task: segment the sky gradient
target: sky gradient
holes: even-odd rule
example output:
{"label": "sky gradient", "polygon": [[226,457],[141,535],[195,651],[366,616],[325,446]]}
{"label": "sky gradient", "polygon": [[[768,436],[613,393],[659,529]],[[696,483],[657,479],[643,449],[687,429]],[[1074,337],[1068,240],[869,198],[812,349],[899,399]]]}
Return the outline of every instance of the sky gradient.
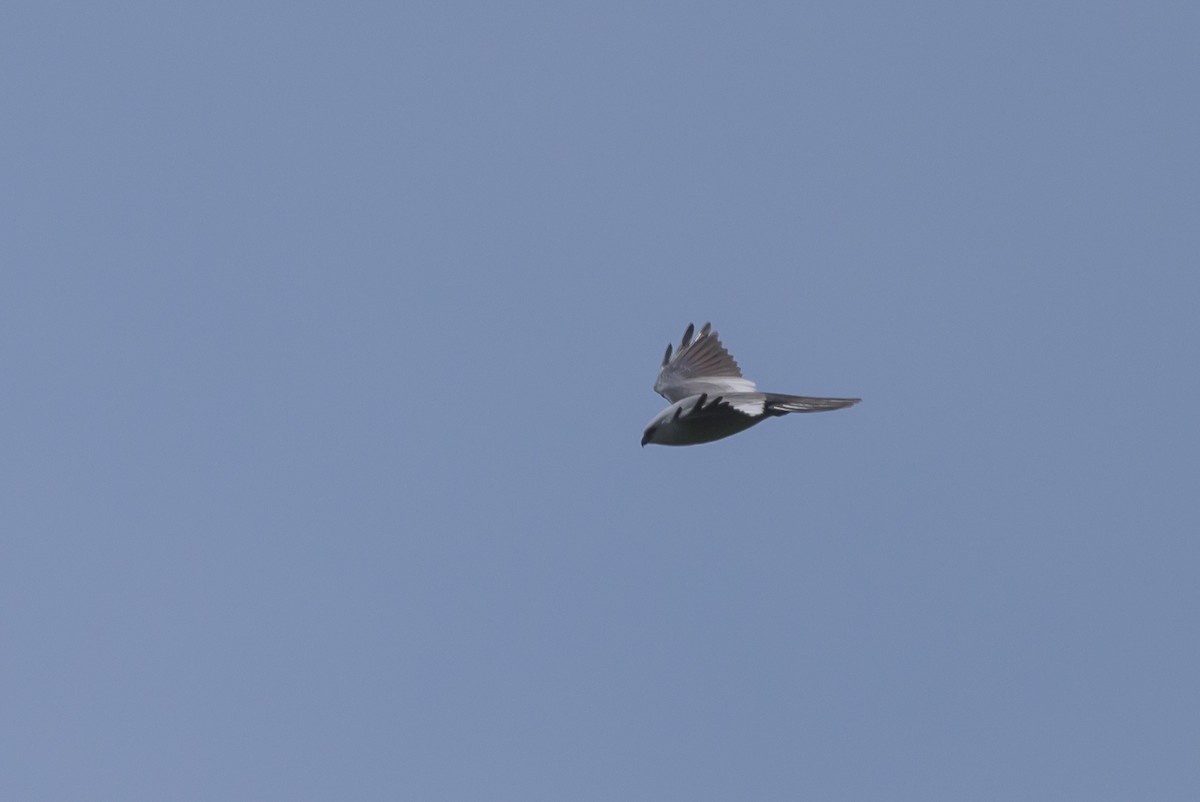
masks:
{"label": "sky gradient", "polygon": [[[103,4],[14,2],[0,13],[0,87],[4,98],[0,345],[5,413],[0,424],[0,798],[15,800],[720,800],[1200,799],[1200,371],[1200,54],[1195,3],[839,4]],[[638,447],[643,427],[665,404],[651,388],[666,343],[710,319],[748,377],[770,392],[864,398],[850,410],[772,420],[726,441],[690,448]]]}

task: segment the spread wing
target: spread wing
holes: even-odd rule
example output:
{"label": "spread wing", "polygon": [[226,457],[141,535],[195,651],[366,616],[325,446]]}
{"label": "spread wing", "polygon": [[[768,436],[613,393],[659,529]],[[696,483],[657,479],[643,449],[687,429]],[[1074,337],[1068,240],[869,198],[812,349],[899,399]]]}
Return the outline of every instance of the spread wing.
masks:
{"label": "spread wing", "polygon": [[694,326],[689,323],[678,350],[672,355],[672,345],[668,345],[653,389],[672,403],[697,394],[725,395],[737,393],[753,393],[757,389],[753,382],[743,377],[737,363],[720,342],[717,333],[711,330],[711,323],[706,323],[693,341]]}
{"label": "spread wing", "polygon": [[827,411],[848,407],[858,403],[862,399],[852,398],[833,398],[797,396],[771,393],[759,394],[762,400],[766,414],[778,416],[790,413],[801,413]]}
{"label": "spread wing", "polygon": [[693,404],[682,404],[676,412],[677,419],[681,414],[688,419],[707,418],[732,410],[753,418],[760,418],[764,416],[781,416],[791,413],[801,413],[827,411],[848,407],[858,403],[860,399],[808,397],[771,393],[752,392],[748,393],[734,393],[723,396],[711,396],[701,393]]}

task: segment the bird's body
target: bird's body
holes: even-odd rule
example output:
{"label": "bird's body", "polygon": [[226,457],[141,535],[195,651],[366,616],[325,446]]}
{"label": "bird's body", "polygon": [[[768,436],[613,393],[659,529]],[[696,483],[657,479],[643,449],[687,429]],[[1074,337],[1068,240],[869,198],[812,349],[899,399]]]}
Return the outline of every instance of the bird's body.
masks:
{"label": "bird's body", "polygon": [[678,351],[672,356],[672,346],[668,345],[655,386],[657,392],[672,403],[646,426],[641,444],[690,445],[709,442],[741,432],[770,417],[776,417],[795,412],[813,412],[844,408],[857,403],[861,399],[807,397],[760,392],[752,381],[744,378],[736,362],[721,344],[710,324],[706,324],[693,342],[694,326],[689,324]]}

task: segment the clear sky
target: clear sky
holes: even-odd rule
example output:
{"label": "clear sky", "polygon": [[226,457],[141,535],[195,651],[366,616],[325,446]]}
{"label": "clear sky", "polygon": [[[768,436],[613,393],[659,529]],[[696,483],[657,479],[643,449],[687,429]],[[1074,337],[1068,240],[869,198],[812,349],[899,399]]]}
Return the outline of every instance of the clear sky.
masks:
{"label": "clear sky", "polygon": [[[1200,7],[1195,3],[14,3],[0,11],[0,366],[0,798],[7,800],[1193,800],[1200,797]],[[749,377],[769,391],[864,398],[854,409],[770,421],[731,439],[693,448],[638,447],[643,427],[665,404],[651,389],[665,343],[710,319]]]}

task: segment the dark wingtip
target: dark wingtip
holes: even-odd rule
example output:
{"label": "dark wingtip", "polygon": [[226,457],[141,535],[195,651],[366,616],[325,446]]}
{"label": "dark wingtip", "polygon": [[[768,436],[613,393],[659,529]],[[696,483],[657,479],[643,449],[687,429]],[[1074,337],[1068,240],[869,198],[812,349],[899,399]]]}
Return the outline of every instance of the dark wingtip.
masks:
{"label": "dark wingtip", "polygon": [[711,329],[711,322],[706,322],[702,328],[700,333],[700,337],[702,338],[708,335]]}
{"label": "dark wingtip", "polygon": [[669,363],[672,353],[673,346],[669,343],[666,348],[665,354],[663,360],[662,365],[665,366]]}
{"label": "dark wingtip", "polygon": [[681,342],[681,350],[687,347],[691,342],[694,331],[694,324],[689,323]]}

